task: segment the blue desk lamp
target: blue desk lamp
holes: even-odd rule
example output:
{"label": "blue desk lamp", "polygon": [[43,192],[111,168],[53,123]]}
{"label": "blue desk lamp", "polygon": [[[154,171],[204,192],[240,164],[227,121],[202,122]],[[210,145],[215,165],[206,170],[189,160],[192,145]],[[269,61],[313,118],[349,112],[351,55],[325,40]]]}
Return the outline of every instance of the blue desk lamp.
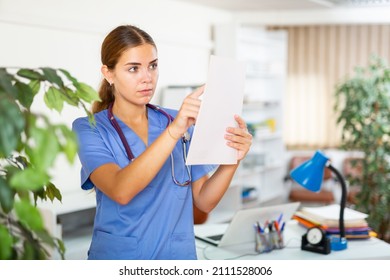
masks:
{"label": "blue desk lamp", "polygon": [[347,248],[347,240],[345,236],[344,215],[344,211],[346,204],[347,189],[346,185],[345,180],[339,171],[331,165],[330,161],[321,151],[317,151],[312,158],[294,169],[289,173],[292,179],[305,188],[309,190],[314,192],[318,192],[321,188],[324,173],[324,169],[327,167],[335,174],[339,182],[341,183],[342,191],[340,206],[339,224],[340,236],[338,237],[332,237],[330,241],[331,243],[331,249],[335,251],[343,250]]}

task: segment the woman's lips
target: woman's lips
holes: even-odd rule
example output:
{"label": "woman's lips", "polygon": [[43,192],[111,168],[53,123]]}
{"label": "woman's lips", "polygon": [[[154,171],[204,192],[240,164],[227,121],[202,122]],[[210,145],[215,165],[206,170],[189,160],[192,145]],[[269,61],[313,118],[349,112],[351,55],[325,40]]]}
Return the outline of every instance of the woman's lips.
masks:
{"label": "woman's lips", "polygon": [[146,90],[142,90],[138,92],[145,96],[147,96],[152,95],[152,91],[153,93],[152,89],[144,89]]}

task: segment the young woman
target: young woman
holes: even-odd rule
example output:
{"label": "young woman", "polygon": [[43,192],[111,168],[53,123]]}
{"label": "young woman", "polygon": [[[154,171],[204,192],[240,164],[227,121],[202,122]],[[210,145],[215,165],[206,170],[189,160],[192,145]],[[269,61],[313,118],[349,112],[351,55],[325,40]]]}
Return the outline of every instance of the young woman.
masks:
{"label": "young woman", "polygon": [[[186,167],[183,153],[188,150],[188,139],[182,136],[192,133],[201,103],[199,98],[203,92],[202,86],[185,98],[179,111],[158,108],[149,103],[155,91],[158,78],[158,58],[156,45],[151,37],[144,31],[134,26],[126,25],[116,28],[108,34],[102,45],[101,56],[102,64],[101,71],[104,77],[99,92],[101,101],[94,104],[93,109],[97,126],[90,126],[87,117],[76,119],[73,124],[73,130],[77,133],[79,141],[79,157],[82,164],[81,177],[82,189],[95,189],[97,203],[92,240],[88,255],[88,259],[196,259],[195,239],[193,229],[193,203],[203,212],[210,212],[219,202],[229,185],[238,165],[222,165],[218,167],[205,165]],[[229,127],[225,136],[227,145],[237,150],[238,162],[244,158],[250,148],[252,136],[248,132],[242,117],[234,116],[238,127]]]}

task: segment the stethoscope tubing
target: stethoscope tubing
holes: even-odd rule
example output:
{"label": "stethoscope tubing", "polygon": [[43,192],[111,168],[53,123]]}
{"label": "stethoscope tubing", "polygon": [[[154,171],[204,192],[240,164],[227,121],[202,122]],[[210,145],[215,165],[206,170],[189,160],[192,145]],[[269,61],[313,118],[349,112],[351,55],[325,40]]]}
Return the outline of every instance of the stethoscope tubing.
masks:
{"label": "stethoscope tubing", "polygon": [[[135,158],[123,132],[115,118],[112,111],[113,103],[111,103],[108,108],[108,117],[112,125],[118,134],[125,149],[127,156],[132,162]],[[185,166],[189,179],[181,184],[175,177],[175,173],[173,153],[170,154],[171,164],[171,168],[172,178],[175,184],[179,186],[186,186],[190,185],[191,181],[191,173],[190,169],[188,165]],[[166,127],[167,128],[173,120],[172,116],[159,107],[152,104],[146,104],[146,106],[162,114],[166,117],[168,121]],[[184,162],[186,162],[186,144],[188,141],[188,133],[187,133],[181,137],[181,141],[183,146],[183,154]]]}

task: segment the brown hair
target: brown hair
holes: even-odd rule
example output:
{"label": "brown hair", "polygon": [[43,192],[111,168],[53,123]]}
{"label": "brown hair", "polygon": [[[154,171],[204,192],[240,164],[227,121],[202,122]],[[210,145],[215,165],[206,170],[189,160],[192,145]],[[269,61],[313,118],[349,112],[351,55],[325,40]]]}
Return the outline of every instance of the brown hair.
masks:
{"label": "brown hair", "polygon": [[[117,27],[108,34],[102,43],[101,52],[101,60],[102,64],[107,66],[110,69],[114,69],[119,59],[123,52],[130,48],[136,47],[145,44],[150,44],[156,48],[154,41],[150,35],[136,26],[128,25],[123,25]],[[96,113],[108,108],[109,105],[115,100],[113,88],[104,78],[101,82],[99,90],[99,96],[101,101],[93,103],[92,112]]]}

